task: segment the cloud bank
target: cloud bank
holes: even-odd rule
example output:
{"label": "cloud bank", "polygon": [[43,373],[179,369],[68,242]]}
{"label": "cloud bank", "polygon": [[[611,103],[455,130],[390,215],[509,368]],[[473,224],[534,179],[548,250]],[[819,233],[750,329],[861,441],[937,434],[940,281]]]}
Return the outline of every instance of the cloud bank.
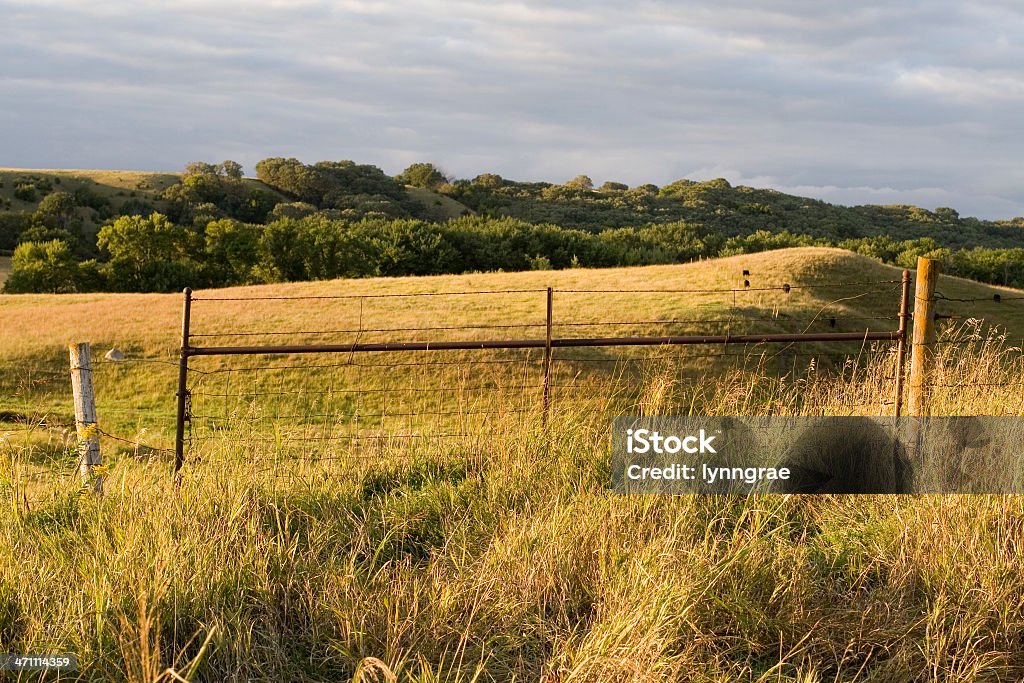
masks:
{"label": "cloud bank", "polygon": [[459,178],[492,171],[511,178],[560,182],[579,174],[632,184],[723,177],[735,184],[765,186],[840,203],[916,203],[926,207],[953,206],[963,214],[991,218],[1024,215],[1024,8],[1012,0],[874,2],[710,2],[545,2],[237,0],[120,1],[0,0],[0,62],[0,166],[176,170],[193,160],[236,159],[249,169],[264,156],[358,160],[396,173],[413,161],[430,160]]}

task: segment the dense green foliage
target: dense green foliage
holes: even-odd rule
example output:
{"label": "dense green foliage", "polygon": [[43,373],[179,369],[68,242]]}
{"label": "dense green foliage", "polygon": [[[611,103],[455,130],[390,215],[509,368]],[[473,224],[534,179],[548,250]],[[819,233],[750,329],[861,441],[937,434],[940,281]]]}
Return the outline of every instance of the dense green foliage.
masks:
{"label": "dense green foliage", "polygon": [[352,161],[322,162],[312,165],[306,165],[295,159],[271,158],[260,161],[256,166],[257,178],[297,201],[303,202],[329,212],[332,217],[351,219],[393,217],[409,217],[423,208],[409,200],[402,184],[374,166],[356,164]]}
{"label": "dense green foliage", "polygon": [[408,167],[394,179],[402,184],[434,190],[438,189],[449,181],[447,178],[437,167],[430,163],[414,163]]}
{"label": "dense green foliage", "polygon": [[[122,216],[100,231],[99,244],[110,256],[104,263],[73,261],[69,244],[60,240],[24,243],[17,248],[7,292],[51,292],[101,290],[124,291],[171,291],[185,286],[202,287],[354,277],[445,274],[478,271],[512,271],[673,263],[797,246],[830,246],[829,240],[790,233],[762,231],[730,238],[681,222],[593,232],[532,224],[510,218],[497,219],[471,216],[436,224],[416,219],[365,219],[353,222],[328,218],[320,214],[278,220],[263,226],[227,219],[212,220],[202,231],[174,224],[156,212],[148,217]],[[884,237],[846,240],[839,246],[909,268],[920,254],[942,259],[948,272],[985,281],[1024,285],[1024,249],[971,249],[952,252],[929,238],[899,241]]]}
{"label": "dense green foliage", "polygon": [[46,242],[27,242],[15,248],[12,260],[12,273],[5,286],[7,291],[14,292],[64,293],[76,291],[82,284],[78,266],[67,243],[58,239]]}
{"label": "dense green foliage", "polygon": [[[942,259],[947,272],[990,283],[1024,286],[1024,219],[989,221],[961,217],[952,209],[927,210],[911,206],[838,206],[768,190],[732,186],[722,178],[700,183],[682,179],[664,187],[606,182],[595,190],[592,179],[582,174],[563,184],[512,182],[492,173],[450,182],[432,163],[413,164],[393,179],[375,167],[347,161],[305,164],[295,159],[269,158],[255,165],[260,184],[245,180],[237,162],[190,163],[179,180],[151,199],[131,196],[115,210],[109,201],[87,190],[59,191],[48,178],[29,176],[19,180],[20,194],[42,194],[35,212],[0,211],[0,249],[20,249],[5,291],[167,291],[172,289],[314,279],[671,263],[795,246],[840,246],[896,265],[912,266],[920,254]],[[406,192],[405,185],[428,189],[462,203],[467,215],[442,222],[430,220],[434,213]],[[82,230],[83,216],[103,221],[93,234]]]}
{"label": "dense green foliage", "polygon": [[944,246],[954,249],[974,246],[1007,247],[1021,246],[1024,217],[1000,223],[960,217],[954,209],[942,208],[931,211],[912,206],[867,206],[845,207],[765,189],[732,186],[722,178],[700,183],[682,179],[659,189],[655,184],[629,188],[620,183],[609,182],[592,191],[587,176],[579,176],[563,185],[512,182],[490,173],[468,181],[459,181],[450,186],[448,194],[479,213],[495,216],[510,216],[534,223],[550,223],[570,228],[593,230],[681,221],[710,228],[728,237],[747,235],[757,230],[784,231],[837,241],[846,239],[888,235],[899,239],[934,238]]}

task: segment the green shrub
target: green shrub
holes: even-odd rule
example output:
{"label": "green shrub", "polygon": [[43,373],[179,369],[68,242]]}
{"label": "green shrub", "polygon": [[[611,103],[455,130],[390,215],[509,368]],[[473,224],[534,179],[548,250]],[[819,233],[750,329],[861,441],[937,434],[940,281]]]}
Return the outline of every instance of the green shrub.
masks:
{"label": "green shrub", "polygon": [[70,244],[59,239],[46,242],[26,242],[20,245],[14,250],[11,273],[4,287],[5,293],[64,293],[76,291],[79,274],[79,267],[73,256]]}

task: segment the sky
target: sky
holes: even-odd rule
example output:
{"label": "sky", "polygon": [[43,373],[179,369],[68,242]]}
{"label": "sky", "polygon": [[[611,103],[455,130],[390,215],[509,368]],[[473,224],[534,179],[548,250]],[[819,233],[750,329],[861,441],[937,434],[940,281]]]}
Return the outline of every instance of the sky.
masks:
{"label": "sky", "polygon": [[981,219],[1024,216],[1024,9],[1020,0],[817,0],[698,0],[677,2],[393,0],[388,2],[292,0],[91,0],[0,0],[0,166],[24,168],[92,168],[175,171],[191,161],[237,160],[251,173],[257,160],[277,155],[307,161],[351,159],[396,174],[413,162],[430,160],[456,179],[491,172],[513,179],[563,182],[579,174],[633,185],[725,177],[730,183],[766,187],[846,205],[910,203],[929,208],[948,206]]}

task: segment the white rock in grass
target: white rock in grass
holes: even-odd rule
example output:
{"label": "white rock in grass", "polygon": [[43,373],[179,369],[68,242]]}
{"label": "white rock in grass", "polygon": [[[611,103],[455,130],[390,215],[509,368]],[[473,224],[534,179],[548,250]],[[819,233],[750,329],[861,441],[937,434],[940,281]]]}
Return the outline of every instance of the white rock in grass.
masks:
{"label": "white rock in grass", "polygon": [[104,356],[105,359],[111,361],[122,361],[125,359],[125,355],[119,350],[115,348],[111,348]]}

